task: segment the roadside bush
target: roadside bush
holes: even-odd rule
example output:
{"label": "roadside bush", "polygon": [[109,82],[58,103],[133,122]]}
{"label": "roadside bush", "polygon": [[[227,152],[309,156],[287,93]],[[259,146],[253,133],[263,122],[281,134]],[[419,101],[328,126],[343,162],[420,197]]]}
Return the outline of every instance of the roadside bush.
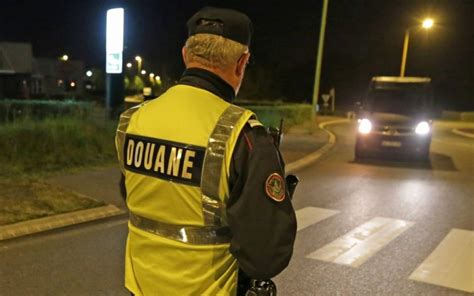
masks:
{"label": "roadside bush", "polygon": [[67,117],[49,118],[42,120],[25,119],[0,125],[0,176],[9,176],[19,174],[34,174],[74,167],[96,165],[114,161],[115,157],[114,141],[113,139],[116,122],[112,121],[85,119],[71,116]]}
{"label": "roadside bush", "polygon": [[84,118],[91,113],[94,106],[91,102],[78,101],[68,100],[64,101],[44,100],[0,100],[0,122],[11,122],[24,119],[30,119],[39,120],[47,118],[70,116]]}
{"label": "roadside bush", "polygon": [[291,127],[309,120],[312,118],[312,109],[311,105],[303,104],[275,104],[247,105],[243,103],[238,104],[255,112],[259,120],[267,127],[279,127],[281,119],[284,119],[284,131]]}

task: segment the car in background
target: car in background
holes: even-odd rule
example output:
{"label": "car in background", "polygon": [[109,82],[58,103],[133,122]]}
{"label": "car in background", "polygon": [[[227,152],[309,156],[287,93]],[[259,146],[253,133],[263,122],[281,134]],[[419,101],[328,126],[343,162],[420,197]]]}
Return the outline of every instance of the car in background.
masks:
{"label": "car in background", "polygon": [[433,100],[431,85],[431,79],[426,77],[401,77],[379,76],[371,79],[367,94],[362,104],[362,109],[359,115],[355,149],[355,156],[356,160],[374,157],[391,157],[407,156],[422,161],[428,161],[432,132]]}

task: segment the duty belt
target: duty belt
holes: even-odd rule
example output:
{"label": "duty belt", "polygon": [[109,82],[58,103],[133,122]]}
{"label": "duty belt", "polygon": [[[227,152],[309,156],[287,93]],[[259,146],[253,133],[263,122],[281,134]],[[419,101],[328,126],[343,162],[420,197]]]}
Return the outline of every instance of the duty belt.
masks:
{"label": "duty belt", "polygon": [[132,225],[140,229],[159,236],[185,243],[197,245],[222,244],[229,243],[231,238],[231,233],[229,227],[195,226],[174,225],[146,218],[130,212],[130,221]]}

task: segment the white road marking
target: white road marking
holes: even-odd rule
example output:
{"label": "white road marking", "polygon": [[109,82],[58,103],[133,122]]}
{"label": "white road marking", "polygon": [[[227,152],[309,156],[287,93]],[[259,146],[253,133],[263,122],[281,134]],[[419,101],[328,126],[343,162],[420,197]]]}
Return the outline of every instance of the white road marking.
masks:
{"label": "white road marking", "polygon": [[339,264],[348,265],[352,267],[358,267],[386,245],[414,224],[413,222],[381,217],[376,217],[371,220],[359,226],[350,232],[308,255],[307,258],[315,259]]}
{"label": "white road marking", "polygon": [[313,207],[306,207],[296,211],[296,215],[298,227],[297,230],[299,231],[307,227],[317,223],[334,215],[340,211],[321,208]]}
{"label": "white road marking", "polygon": [[424,262],[410,275],[410,279],[427,283],[464,291],[470,293],[474,293],[474,231],[463,230],[459,229],[452,229],[449,233]]}

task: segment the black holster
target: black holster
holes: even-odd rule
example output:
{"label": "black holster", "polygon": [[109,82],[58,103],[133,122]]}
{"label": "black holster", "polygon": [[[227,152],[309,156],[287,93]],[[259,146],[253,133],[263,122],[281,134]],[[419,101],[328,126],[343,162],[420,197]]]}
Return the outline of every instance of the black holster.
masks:
{"label": "black holster", "polygon": [[245,274],[243,270],[239,269],[238,278],[238,283],[237,296],[276,296],[276,286],[273,281],[269,279],[267,280],[258,280],[252,279]]}
{"label": "black holster", "polygon": [[287,187],[289,194],[290,199],[292,199],[297,186],[299,182],[299,178],[296,175],[290,174],[285,177]]}
{"label": "black holster", "polygon": [[249,289],[246,291],[245,296],[275,296],[277,295],[277,291],[275,283],[271,280],[256,280],[252,279],[251,282]]}

